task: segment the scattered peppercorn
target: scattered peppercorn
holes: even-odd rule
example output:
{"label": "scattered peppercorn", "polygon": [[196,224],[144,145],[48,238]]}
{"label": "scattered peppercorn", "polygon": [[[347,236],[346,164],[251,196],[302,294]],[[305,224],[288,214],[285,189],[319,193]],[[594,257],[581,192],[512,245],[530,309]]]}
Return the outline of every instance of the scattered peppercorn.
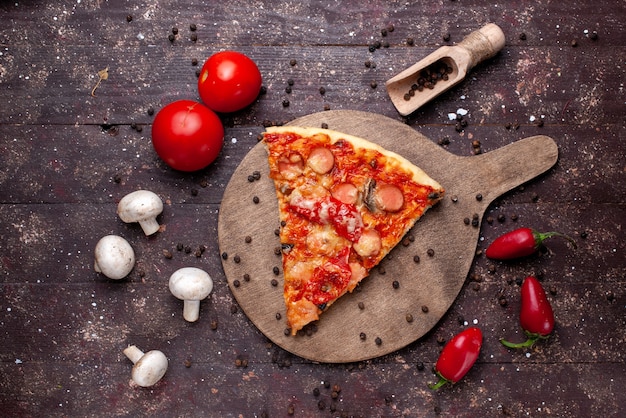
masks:
{"label": "scattered peppercorn", "polygon": [[250,280],[250,275],[247,273],[246,272],[243,276],[244,281],[249,282]]}
{"label": "scattered peppercorn", "polygon": [[376,337],[375,341],[376,345],[379,345],[379,347],[382,343],[382,339],[380,337]]}
{"label": "scattered peppercorn", "polygon": [[175,35],[171,34],[168,35],[168,40],[173,43],[175,40]]}
{"label": "scattered peppercorn", "polygon": [[278,285],[278,281],[276,279],[272,279],[271,281],[271,285],[274,287],[277,287]]}
{"label": "scattered peppercorn", "polygon": [[197,25],[195,23],[191,23],[189,28],[192,32],[197,30]]}
{"label": "scattered peppercorn", "polygon": [[326,91],[325,87],[320,87],[319,90],[320,95],[325,95]]}
{"label": "scattered peppercorn", "polygon": [[359,338],[364,341],[365,339],[366,341],[366,333],[362,332],[359,334]]}
{"label": "scattered peppercorn", "polygon": [[377,83],[376,81],[372,81],[370,82],[370,86],[372,89],[376,89],[378,84]]}
{"label": "scattered peppercorn", "polygon": [[282,106],[285,107],[289,107],[290,103],[291,102],[287,99],[284,99],[282,102]]}
{"label": "scattered peppercorn", "polygon": [[179,31],[177,27],[173,27],[171,31],[172,31],[172,34],[177,35]]}
{"label": "scattered peppercorn", "polygon": [[406,314],[405,319],[408,323],[412,323],[414,319],[412,315],[410,314]]}
{"label": "scattered peppercorn", "polygon": [[445,33],[447,34],[444,34],[442,38],[444,42],[449,42],[451,38],[451,37],[450,33]]}
{"label": "scattered peppercorn", "polygon": [[260,200],[258,196],[254,196],[253,198],[253,202],[256,204],[257,204],[261,201]]}
{"label": "scattered peppercorn", "polygon": [[164,248],[163,253],[164,257],[167,259],[172,259],[173,257],[172,253],[169,250],[165,249]]}
{"label": "scattered peppercorn", "polygon": [[289,63],[292,67],[296,65],[297,63],[296,59],[291,59]]}
{"label": "scattered peppercorn", "polygon": [[233,286],[236,288],[240,287],[240,281],[237,279],[236,278],[233,282]]}
{"label": "scattered peppercorn", "polygon": [[218,321],[216,319],[212,319],[214,320],[211,320],[210,327],[212,330],[216,330],[218,327]]}
{"label": "scattered peppercorn", "polygon": [[428,249],[427,252],[428,256],[433,257],[435,253],[433,249]]}
{"label": "scattered peppercorn", "polygon": [[392,287],[395,289],[398,289],[400,286],[399,282],[396,280],[395,279],[392,283]]}
{"label": "scattered peppercorn", "polygon": [[419,263],[420,261],[420,257],[417,255],[416,254],[413,258],[413,260],[415,263]]}
{"label": "scattered peppercorn", "polygon": [[527,39],[527,38],[526,34],[522,32],[521,34],[520,32],[519,39],[523,41]]}
{"label": "scattered peppercorn", "polygon": [[227,260],[228,259],[228,255],[227,252],[223,252],[221,255],[221,256],[223,260]]}
{"label": "scattered peppercorn", "polygon": [[416,365],[417,370],[419,371],[423,371],[425,368],[424,363],[422,362],[418,362]]}
{"label": "scattered peppercorn", "polygon": [[414,39],[412,38],[407,38],[406,43],[408,44],[406,45],[413,46],[414,44]]}
{"label": "scattered peppercorn", "polygon": [[239,255],[235,255],[233,259],[235,263],[240,263],[241,261],[241,259]]}
{"label": "scattered peppercorn", "polygon": [[127,15],[126,20],[128,21],[126,22],[131,22],[133,19],[132,15]]}
{"label": "scattered peppercorn", "polygon": [[428,306],[424,305],[421,308],[422,312],[424,313],[428,313],[429,311],[429,310]]}

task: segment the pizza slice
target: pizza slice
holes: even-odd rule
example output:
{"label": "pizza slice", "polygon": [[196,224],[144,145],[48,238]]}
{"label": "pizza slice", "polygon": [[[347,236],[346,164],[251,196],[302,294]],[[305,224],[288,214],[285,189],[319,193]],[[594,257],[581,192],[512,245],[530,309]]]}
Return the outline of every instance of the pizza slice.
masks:
{"label": "pizza slice", "polygon": [[320,314],[346,293],[351,291],[402,239],[424,212],[443,197],[444,189],[420,169],[399,155],[361,138],[325,129],[286,126],[268,128],[262,138],[267,148],[270,176],[274,181],[279,205],[280,229],[287,324],[293,336],[308,323],[319,319]]}

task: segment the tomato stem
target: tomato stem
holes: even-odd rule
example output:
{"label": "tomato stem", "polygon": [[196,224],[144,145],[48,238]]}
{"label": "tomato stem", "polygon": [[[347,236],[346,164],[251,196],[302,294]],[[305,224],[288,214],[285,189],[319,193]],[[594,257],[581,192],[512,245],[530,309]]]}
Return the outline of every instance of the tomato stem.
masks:
{"label": "tomato stem", "polygon": [[435,384],[428,384],[428,387],[432,390],[436,390],[448,383],[450,382],[439,374],[439,381]]}
{"label": "tomato stem", "polygon": [[540,247],[545,239],[556,236],[561,237],[569,241],[576,250],[577,245],[574,239],[564,234],[554,231],[542,233],[543,232],[533,231],[533,235],[535,240],[535,245],[537,248]]}

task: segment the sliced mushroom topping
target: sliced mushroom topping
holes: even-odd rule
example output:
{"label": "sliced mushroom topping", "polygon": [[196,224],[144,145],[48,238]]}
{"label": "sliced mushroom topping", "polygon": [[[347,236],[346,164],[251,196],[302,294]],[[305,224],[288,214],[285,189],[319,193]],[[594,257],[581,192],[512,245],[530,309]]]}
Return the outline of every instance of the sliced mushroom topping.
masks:
{"label": "sliced mushroom topping", "polygon": [[331,171],[334,165],[334,156],[332,152],[328,149],[323,147],[318,147],[312,150],[307,161],[308,166],[315,172],[319,174],[325,174]]}
{"label": "sliced mushroom topping", "polygon": [[374,193],[376,186],[376,181],[372,179],[368,179],[364,187],[364,197],[363,199],[365,204],[369,211],[373,213],[377,211],[377,208],[374,201]]}

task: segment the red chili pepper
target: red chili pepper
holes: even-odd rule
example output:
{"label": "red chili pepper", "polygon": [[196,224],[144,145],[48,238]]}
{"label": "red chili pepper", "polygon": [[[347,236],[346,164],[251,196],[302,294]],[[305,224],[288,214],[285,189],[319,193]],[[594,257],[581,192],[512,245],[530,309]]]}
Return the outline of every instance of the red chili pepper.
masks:
{"label": "red chili pepper", "polygon": [[448,383],[456,383],[469,371],[477,359],[482,345],[482,333],[480,329],[476,327],[470,327],[453,337],[446,345],[442,351],[435,366],[439,381],[433,385],[429,385],[429,388],[435,390]]}
{"label": "red chili pepper", "polygon": [[557,232],[548,232],[544,233],[533,230],[529,228],[520,228],[509,232],[499,237],[490,244],[485,253],[488,258],[502,260],[508,260],[528,256],[534,254],[541,246],[544,240],[550,237],[559,236],[569,240],[576,249],[576,243],[572,238]]}
{"label": "red chili pepper", "polygon": [[530,347],[539,339],[546,339],[552,333],[555,323],[553,311],[542,286],[536,278],[529,276],[524,281],[521,288],[521,300],[520,323],[525,332],[528,337],[527,341],[520,343],[512,343],[502,339],[499,341],[505,346],[511,348],[519,348]]}

